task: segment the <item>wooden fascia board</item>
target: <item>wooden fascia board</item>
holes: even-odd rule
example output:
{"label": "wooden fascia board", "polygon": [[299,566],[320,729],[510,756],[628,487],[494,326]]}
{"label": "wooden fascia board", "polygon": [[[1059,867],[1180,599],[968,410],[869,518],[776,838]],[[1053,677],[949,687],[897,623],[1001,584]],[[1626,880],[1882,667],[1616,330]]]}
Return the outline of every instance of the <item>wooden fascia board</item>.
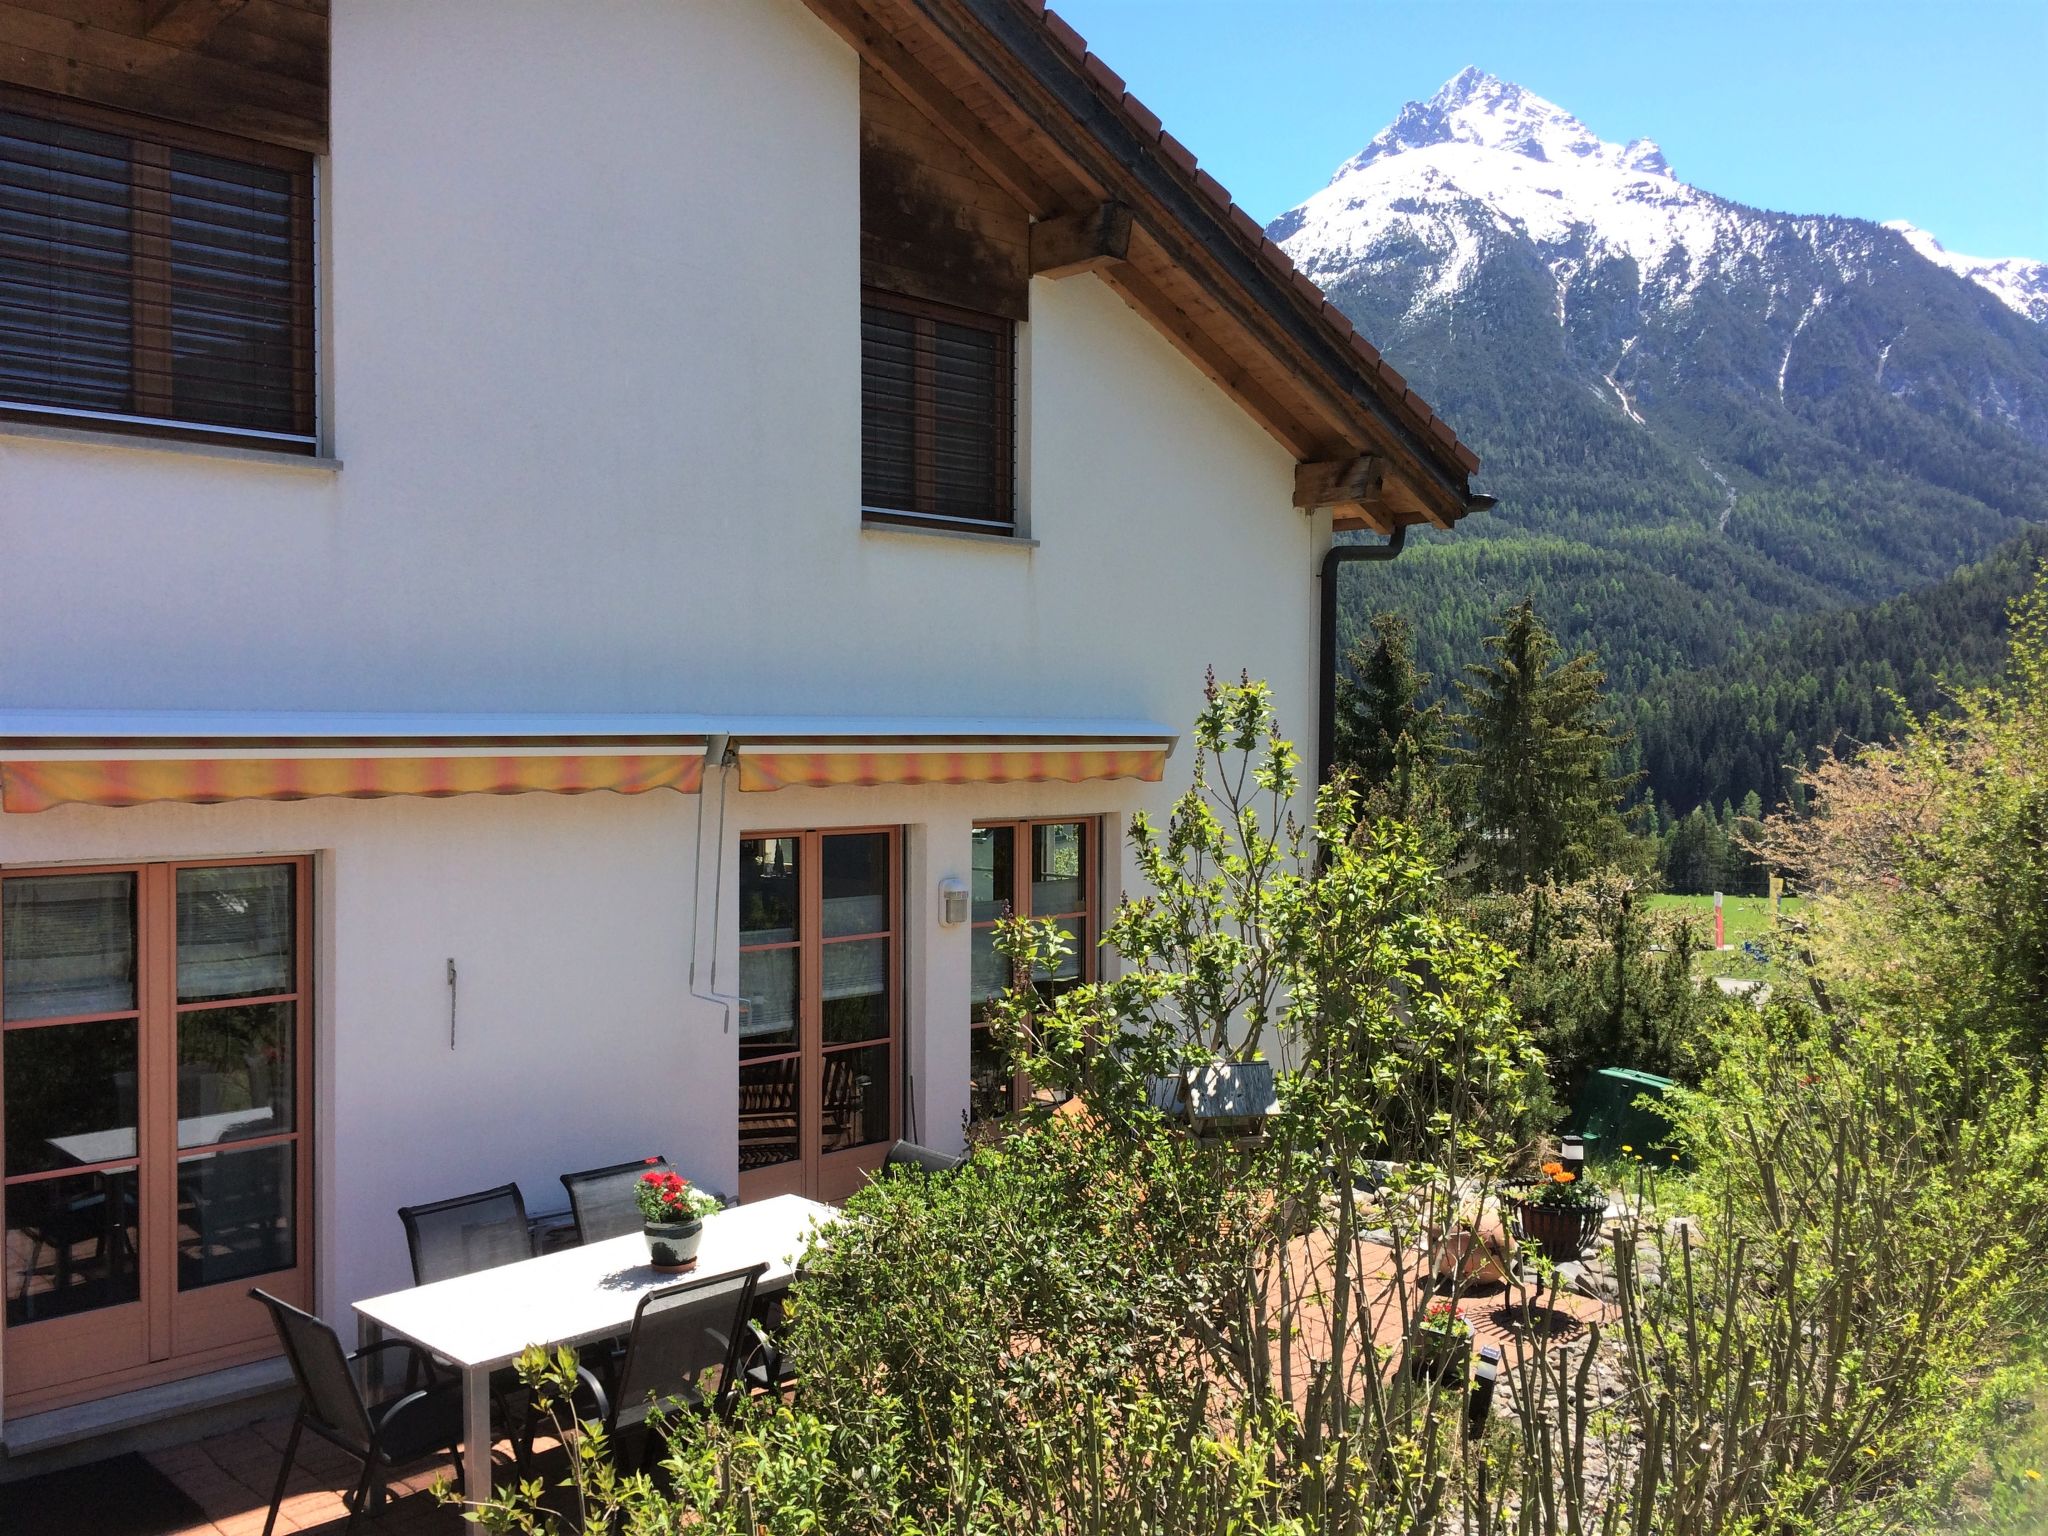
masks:
{"label": "wooden fascia board", "polygon": [[[1335,389],[1302,380],[1356,430],[1361,412],[1391,451],[1397,473],[1414,487],[1418,501],[1447,523],[1462,514],[1466,497],[1464,474],[1445,465],[1424,435],[1399,418],[1374,388],[1360,380],[1358,358],[1290,293],[1282,293],[1257,257],[1231,237],[1215,206],[1165,165],[1154,144],[1142,142],[1122,115],[1102,99],[1037,21],[1011,0],[898,0],[921,17],[929,31],[1007,100],[1023,120],[1037,126],[1067,166],[1100,197],[1130,201],[1143,215],[1147,203],[1164,211],[1164,219],[1143,218],[1144,228],[1221,309],[1292,367],[1309,366]],[[1049,105],[1083,127],[1081,136],[1059,134],[1044,107]],[[1257,313],[1246,314],[1246,297]]]}
{"label": "wooden fascia board", "polygon": [[896,38],[855,0],[804,0],[808,7],[980,168],[1034,217],[1055,217],[1065,212],[1065,201],[1023,159],[1005,145],[907,50]]}

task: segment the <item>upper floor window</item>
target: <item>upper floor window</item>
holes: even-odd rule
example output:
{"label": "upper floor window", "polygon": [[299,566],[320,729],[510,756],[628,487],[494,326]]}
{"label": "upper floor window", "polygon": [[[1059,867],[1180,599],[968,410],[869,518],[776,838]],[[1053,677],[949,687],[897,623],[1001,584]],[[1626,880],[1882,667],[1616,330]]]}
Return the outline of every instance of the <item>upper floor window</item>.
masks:
{"label": "upper floor window", "polygon": [[1015,526],[1014,480],[1013,321],[869,290],[862,306],[862,507],[867,518],[951,527],[967,531],[1010,534]]}
{"label": "upper floor window", "polygon": [[18,419],[78,419],[84,424],[307,451],[314,445],[312,160],[306,154],[0,87],[0,413]]}

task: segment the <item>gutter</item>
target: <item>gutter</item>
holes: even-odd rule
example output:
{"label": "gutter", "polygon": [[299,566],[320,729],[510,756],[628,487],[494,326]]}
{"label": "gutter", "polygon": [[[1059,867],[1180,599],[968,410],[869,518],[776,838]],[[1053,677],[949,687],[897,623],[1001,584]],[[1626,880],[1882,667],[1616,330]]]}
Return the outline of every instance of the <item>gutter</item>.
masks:
{"label": "gutter", "polygon": [[[1337,619],[1338,573],[1344,565],[1359,562],[1385,562],[1397,558],[1405,546],[1408,524],[1396,524],[1386,541],[1376,544],[1333,544],[1322,559],[1319,575],[1319,614],[1318,733],[1315,783],[1318,789],[1329,781],[1334,762],[1336,677],[1339,660],[1337,653]],[[1497,505],[1497,498],[1483,493],[1467,497],[1465,510],[1469,513],[1483,512]]]}

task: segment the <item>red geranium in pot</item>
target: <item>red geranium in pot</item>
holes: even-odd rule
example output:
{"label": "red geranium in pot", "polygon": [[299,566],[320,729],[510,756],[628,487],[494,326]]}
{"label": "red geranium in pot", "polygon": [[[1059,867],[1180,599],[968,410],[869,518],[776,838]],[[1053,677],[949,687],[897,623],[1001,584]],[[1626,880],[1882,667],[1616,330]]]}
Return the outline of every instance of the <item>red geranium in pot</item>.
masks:
{"label": "red geranium in pot", "polygon": [[694,1262],[702,1238],[703,1218],[722,1209],[718,1197],[695,1187],[675,1172],[651,1168],[634,1187],[653,1268],[665,1271],[680,1271]]}

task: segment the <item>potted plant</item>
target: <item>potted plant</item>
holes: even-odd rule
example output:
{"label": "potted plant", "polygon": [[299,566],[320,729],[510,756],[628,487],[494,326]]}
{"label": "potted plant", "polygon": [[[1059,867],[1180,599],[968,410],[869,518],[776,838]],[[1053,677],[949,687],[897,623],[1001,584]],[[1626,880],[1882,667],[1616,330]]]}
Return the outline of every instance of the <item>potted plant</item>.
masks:
{"label": "potted plant", "polygon": [[1517,1239],[1534,1246],[1539,1253],[1558,1263],[1575,1260],[1597,1236],[1605,1214],[1606,1194],[1600,1187],[1554,1160],[1541,1164],[1541,1177],[1507,1197],[1514,1209]]}
{"label": "potted plant", "polygon": [[1469,1368],[1472,1340],[1471,1324],[1461,1315],[1455,1300],[1440,1300],[1428,1307],[1408,1348],[1406,1359],[1407,1372],[1415,1379],[1447,1386],[1463,1386]]}
{"label": "potted plant", "polygon": [[653,1269],[672,1273],[688,1268],[695,1259],[702,1238],[703,1218],[722,1209],[718,1197],[694,1186],[673,1171],[650,1169],[634,1187]]}

